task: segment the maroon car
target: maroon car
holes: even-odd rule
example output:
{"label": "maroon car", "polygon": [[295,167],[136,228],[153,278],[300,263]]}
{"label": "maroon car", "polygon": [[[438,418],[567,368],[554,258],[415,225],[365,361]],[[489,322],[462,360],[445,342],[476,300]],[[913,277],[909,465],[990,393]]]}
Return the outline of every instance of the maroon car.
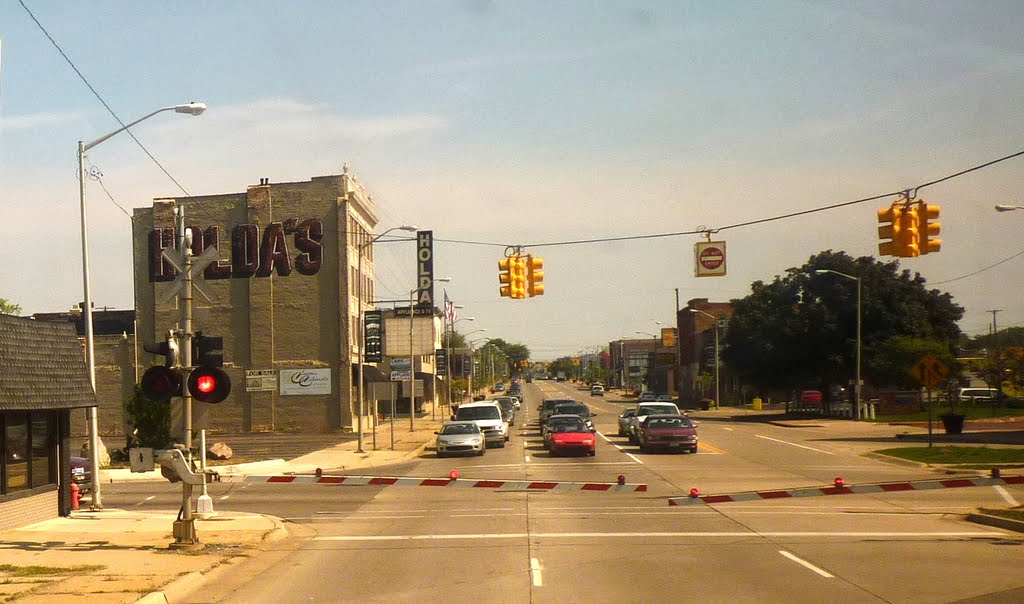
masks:
{"label": "maroon car", "polygon": [[645,417],[640,425],[639,440],[640,451],[645,453],[655,448],[662,448],[670,450],[685,450],[691,453],[696,453],[698,448],[697,425],[686,416],[675,414],[653,414]]}

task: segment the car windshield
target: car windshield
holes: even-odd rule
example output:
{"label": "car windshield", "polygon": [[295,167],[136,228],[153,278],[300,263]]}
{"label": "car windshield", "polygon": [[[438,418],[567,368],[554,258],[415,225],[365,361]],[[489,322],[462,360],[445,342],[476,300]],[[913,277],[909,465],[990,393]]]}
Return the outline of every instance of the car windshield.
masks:
{"label": "car windshield", "polygon": [[587,419],[590,415],[590,411],[587,407],[578,405],[559,405],[554,408],[554,414],[568,414],[577,415]]}
{"label": "car windshield", "polygon": [[475,424],[467,423],[465,424],[449,424],[444,426],[441,431],[441,434],[447,435],[464,434],[479,434],[480,432],[479,427]]}
{"label": "car windshield", "polygon": [[460,407],[457,412],[456,417],[460,420],[481,420],[500,419],[500,412],[497,407],[487,406],[485,407]]}
{"label": "car windshield", "polygon": [[688,428],[693,426],[688,419],[680,417],[678,418],[659,418],[653,417],[648,421],[647,425],[652,428]]}
{"label": "car windshield", "polygon": [[564,422],[559,422],[553,425],[551,431],[554,433],[577,432],[590,431],[583,422],[579,421],[571,422],[573,421],[562,421]]}

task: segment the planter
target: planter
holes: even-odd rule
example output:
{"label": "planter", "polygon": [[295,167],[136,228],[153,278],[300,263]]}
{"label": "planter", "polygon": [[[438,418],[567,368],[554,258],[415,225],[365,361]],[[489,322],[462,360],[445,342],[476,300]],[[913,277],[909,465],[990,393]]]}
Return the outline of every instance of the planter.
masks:
{"label": "planter", "polygon": [[963,430],[965,415],[952,413],[948,413],[941,416],[942,423],[947,434],[961,434]]}

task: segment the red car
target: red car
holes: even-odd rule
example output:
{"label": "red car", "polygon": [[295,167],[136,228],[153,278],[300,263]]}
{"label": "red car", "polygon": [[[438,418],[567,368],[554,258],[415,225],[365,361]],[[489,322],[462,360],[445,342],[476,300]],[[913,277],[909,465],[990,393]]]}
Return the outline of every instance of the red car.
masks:
{"label": "red car", "polygon": [[585,453],[591,456],[596,455],[596,434],[581,420],[576,422],[569,422],[553,425],[549,438],[549,450],[552,455],[558,455],[568,453]]}
{"label": "red car", "polygon": [[696,453],[698,449],[697,425],[686,416],[675,414],[655,414],[646,416],[640,426],[639,441],[640,451],[645,453],[654,448],[665,448],[671,450],[686,450],[692,453]]}

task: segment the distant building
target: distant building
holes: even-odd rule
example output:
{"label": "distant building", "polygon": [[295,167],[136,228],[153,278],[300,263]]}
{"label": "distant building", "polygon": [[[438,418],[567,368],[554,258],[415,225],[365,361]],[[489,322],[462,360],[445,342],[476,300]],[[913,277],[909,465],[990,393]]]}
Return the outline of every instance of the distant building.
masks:
{"label": "distant building", "polygon": [[696,298],[688,301],[687,306],[677,312],[677,322],[679,338],[680,361],[680,396],[690,401],[697,401],[703,398],[714,398],[714,387],[716,328],[718,333],[719,375],[720,385],[723,401],[728,401],[732,391],[725,365],[721,360],[720,355],[728,320],[733,314],[732,304],[711,302],[706,298]]}

